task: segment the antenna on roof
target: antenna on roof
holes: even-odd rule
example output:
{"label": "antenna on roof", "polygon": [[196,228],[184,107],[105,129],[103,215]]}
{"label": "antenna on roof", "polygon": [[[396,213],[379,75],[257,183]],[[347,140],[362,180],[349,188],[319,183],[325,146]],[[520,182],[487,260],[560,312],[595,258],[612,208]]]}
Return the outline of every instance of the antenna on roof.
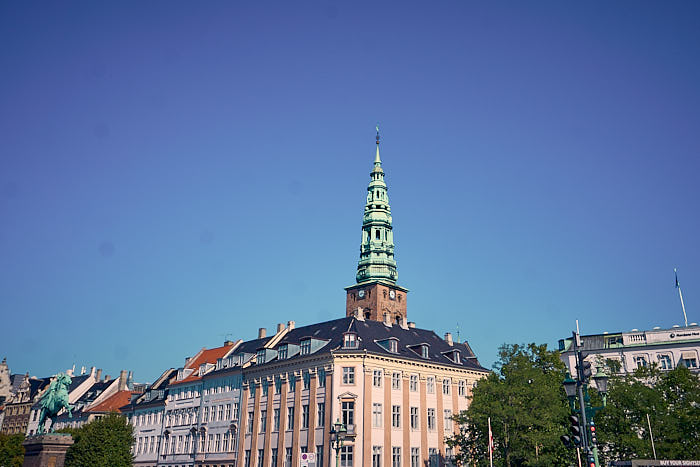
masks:
{"label": "antenna on roof", "polygon": [[460,331],[459,324],[457,321],[457,333],[456,331],[457,339],[457,343],[459,344],[461,343],[460,338]]}

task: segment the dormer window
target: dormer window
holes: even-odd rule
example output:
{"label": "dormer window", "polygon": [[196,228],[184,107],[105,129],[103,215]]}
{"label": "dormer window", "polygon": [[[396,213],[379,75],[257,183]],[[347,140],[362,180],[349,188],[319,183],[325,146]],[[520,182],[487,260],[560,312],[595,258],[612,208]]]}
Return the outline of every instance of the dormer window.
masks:
{"label": "dormer window", "polygon": [[448,352],[444,352],[443,355],[444,355],[453,362],[457,364],[461,364],[461,353],[457,350],[453,350]]}
{"label": "dormer window", "polygon": [[301,355],[306,355],[311,353],[311,339],[309,338],[301,341],[300,346],[300,351]]}
{"label": "dormer window", "polygon": [[265,363],[265,349],[261,349],[257,351],[256,363],[259,364]]}
{"label": "dormer window", "polygon": [[391,339],[386,339],[381,341],[377,341],[378,346],[379,345],[388,351],[392,353],[398,353],[398,340],[394,338],[389,338]]}
{"label": "dormer window", "polygon": [[288,355],[288,344],[284,344],[279,347],[278,352],[278,357],[280,360],[287,359]]}
{"label": "dormer window", "polygon": [[357,336],[355,333],[345,333],[344,336],[343,344],[343,348],[348,349],[353,349],[358,347],[358,343]]}

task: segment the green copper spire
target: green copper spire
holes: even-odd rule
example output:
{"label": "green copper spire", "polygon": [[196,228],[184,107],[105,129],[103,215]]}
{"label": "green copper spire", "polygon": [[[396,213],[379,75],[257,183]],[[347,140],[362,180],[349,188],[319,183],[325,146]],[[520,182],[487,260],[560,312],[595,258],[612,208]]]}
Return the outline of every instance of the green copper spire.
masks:
{"label": "green copper spire", "polygon": [[376,280],[395,283],[398,277],[394,253],[394,249],[391,212],[387,192],[387,187],[384,181],[384,171],[382,171],[379,147],[380,139],[379,130],[377,126],[376,147],[376,154],[374,162],[374,167],[370,174],[371,178],[368,188],[367,201],[364,210],[362,233],[361,251],[356,278],[358,283]]}

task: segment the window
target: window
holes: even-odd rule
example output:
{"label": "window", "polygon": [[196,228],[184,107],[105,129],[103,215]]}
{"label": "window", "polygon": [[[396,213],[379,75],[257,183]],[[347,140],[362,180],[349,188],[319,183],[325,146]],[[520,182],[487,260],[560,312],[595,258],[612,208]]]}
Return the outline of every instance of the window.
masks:
{"label": "window", "polygon": [[427,393],[431,394],[435,392],[435,378],[433,377],[427,377],[426,382],[426,387]]}
{"label": "window", "polygon": [[271,466],[273,466],[273,467],[277,465],[278,457],[278,452],[277,448],[272,448],[271,451]]}
{"label": "window", "polygon": [[267,397],[268,393],[269,382],[266,380],[265,380],[262,383],[262,395]]}
{"label": "window", "polygon": [[397,372],[393,372],[392,375],[392,389],[400,389],[401,375],[401,373]]}
{"label": "window", "polygon": [[318,427],[323,427],[325,424],[325,404],[323,401],[322,403],[318,403],[317,408],[317,419],[316,423]]}
{"label": "window", "polygon": [[349,385],[353,385],[355,382],[355,372],[354,374],[355,368],[353,367],[343,367],[343,374],[342,378],[343,384]]}
{"label": "window", "polygon": [[462,380],[458,382],[458,395],[461,396],[466,396],[466,385],[465,381]]}
{"label": "window", "polygon": [[283,360],[283,359],[287,359],[288,353],[288,346],[289,345],[286,344],[282,345],[278,348],[278,359]]}
{"label": "window", "polygon": [[265,410],[261,410],[260,415],[260,433],[265,433],[266,431],[267,425],[266,427],[267,411]]}
{"label": "window", "polygon": [[685,366],[690,369],[693,369],[698,367],[697,359],[693,357],[689,358],[682,358],[681,363]]}
{"label": "window", "polygon": [[214,436],[213,434],[209,434],[208,437],[208,441],[207,452],[213,452],[214,448],[215,448],[214,441]]}
{"label": "window", "polygon": [[233,406],[232,420],[238,420],[239,418],[239,403],[234,403]]}
{"label": "window", "polygon": [[263,349],[257,351],[256,362],[256,364],[260,364],[265,363],[265,350]]}
{"label": "window", "polygon": [[[229,450],[230,431],[226,431],[223,436],[223,444],[222,448],[224,452],[228,452]],[[188,437],[189,439],[189,434]]]}
{"label": "window", "polygon": [[382,385],[382,370],[380,369],[377,369],[373,370],[373,386],[376,387],[381,387]]}
{"label": "window", "polygon": [[226,404],[226,420],[231,420],[232,418],[232,408],[231,404]]}
{"label": "window", "polygon": [[401,409],[399,405],[392,405],[392,427],[396,428],[400,428],[401,424],[400,425],[401,413]]}
{"label": "window", "polygon": [[377,428],[381,428],[382,426],[382,404],[378,403],[373,403],[372,410],[372,426]]}
{"label": "window", "polygon": [[280,409],[276,407],[273,411],[273,431],[279,431],[280,421]]}
{"label": "window", "polygon": [[215,451],[213,452],[221,452],[221,434],[216,434],[215,437]]}
{"label": "window", "polygon": [[420,353],[422,358],[429,358],[429,347],[426,345],[421,345]]}
{"label": "window", "polygon": [[411,467],[420,467],[420,453],[419,448],[415,447],[411,447]]}
{"label": "window", "polygon": [[634,362],[637,368],[646,367],[647,365],[647,361],[645,356],[641,355],[634,357]]}
{"label": "window", "polygon": [[294,375],[290,375],[289,378],[289,389],[288,389],[290,393],[295,392],[296,380],[296,376]]}
{"label": "window", "polygon": [[301,341],[300,346],[300,351],[301,355],[306,355],[311,353],[311,339],[306,339]]}
{"label": "window", "polygon": [[392,467],[401,467],[401,447],[393,446],[392,449]]}
{"label": "window", "polygon": [[410,426],[412,430],[416,430],[419,429],[419,418],[418,407],[410,407]]}
{"label": "window", "polygon": [[251,433],[253,432],[254,414],[253,412],[248,412],[247,423],[247,433]]}
{"label": "window", "polygon": [[452,432],[453,423],[452,416],[452,411],[449,409],[445,409],[444,412],[444,423],[445,431],[448,432]]}
{"label": "window", "polygon": [[349,425],[354,425],[354,401],[344,401],[341,403],[342,423],[350,430]]}
{"label": "window", "polygon": [[244,466],[246,467],[250,467],[250,457],[251,451],[249,450],[245,450],[244,461]]}
{"label": "window", "polygon": [[418,375],[410,375],[409,384],[409,390],[412,392],[416,392],[418,389]]}
{"label": "window", "polygon": [[225,407],[223,404],[219,406],[218,411],[218,420],[224,420],[224,411]]}
{"label": "window", "polygon": [[287,430],[293,430],[294,424],[294,407],[293,406],[289,407],[288,406],[287,421]]}
{"label": "window", "polygon": [[262,449],[258,449],[257,467],[264,467],[264,450]]}
{"label": "window", "polygon": [[438,452],[436,448],[429,448],[429,467],[438,467],[439,465],[439,457]]}
{"label": "window", "polygon": [[442,391],[444,395],[449,395],[451,391],[450,390],[451,386],[450,381],[449,379],[443,379],[442,384]]}
{"label": "window", "polygon": [[344,340],[343,347],[346,348],[357,348],[357,338],[356,334],[352,333],[346,333],[344,336]]}
{"label": "window", "polygon": [[275,393],[279,394],[281,391],[282,381],[280,377],[279,376],[275,378],[274,383],[275,389]]}
{"label": "window", "polygon": [[373,446],[372,449],[372,467],[383,467],[381,460],[381,455],[382,447],[380,446]]}
{"label": "window", "polygon": [[353,467],[353,446],[343,446],[340,450],[340,467]]}
{"label": "window", "polygon": [[663,370],[668,370],[672,369],[672,365],[670,356],[668,355],[658,355],[659,364],[659,368]]}
{"label": "window", "polygon": [[432,431],[435,430],[436,422],[436,418],[435,409],[433,408],[428,408],[427,411],[427,425],[428,430]]}
{"label": "window", "polygon": [[309,405],[303,405],[302,408],[302,428],[304,429],[308,429],[309,427]]}
{"label": "window", "polygon": [[318,387],[325,387],[326,381],[326,374],[325,369],[319,369],[317,375]]}
{"label": "window", "polygon": [[447,447],[445,456],[448,463],[452,464],[454,460],[454,457],[453,448],[449,447]]}
{"label": "window", "polygon": [[[207,406],[204,407],[203,416],[203,420],[206,422],[208,420],[209,414],[209,407]],[[167,423],[166,424],[167,426]]]}
{"label": "window", "polygon": [[292,448],[285,448],[285,467],[292,467]]}
{"label": "window", "polygon": [[317,445],[316,448],[316,466],[314,467],[323,467],[323,454],[324,452],[323,445]]}

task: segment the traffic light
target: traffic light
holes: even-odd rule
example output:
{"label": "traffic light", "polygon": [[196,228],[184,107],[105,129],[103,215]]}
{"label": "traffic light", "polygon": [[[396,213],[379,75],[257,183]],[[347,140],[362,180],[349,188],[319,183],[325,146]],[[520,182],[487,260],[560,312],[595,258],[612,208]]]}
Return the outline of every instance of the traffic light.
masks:
{"label": "traffic light", "polygon": [[582,372],[584,381],[589,381],[589,380],[592,375],[591,363],[584,360],[583,365],[583,370]]}
{"label": "traffic light", "polygon": [[591,444],[593,445],[597,444],[596,428],[593,421],[592,422],[591,420],[589,430],[590,428],[590,436]]}
{"label": "traffic light", "polygon": [[572,448],[573,447],[571,439],[571,437],[567,435],[562,435],[560,438],[560,439],[565,446],[565,447],[570,448]]}
{"label": "traffic light", "polygon": [[581,445],[581,429],[578,416],[572,414],[569,418],[571,425],[570,429],[572,434],[570,441],[576,446]]}

